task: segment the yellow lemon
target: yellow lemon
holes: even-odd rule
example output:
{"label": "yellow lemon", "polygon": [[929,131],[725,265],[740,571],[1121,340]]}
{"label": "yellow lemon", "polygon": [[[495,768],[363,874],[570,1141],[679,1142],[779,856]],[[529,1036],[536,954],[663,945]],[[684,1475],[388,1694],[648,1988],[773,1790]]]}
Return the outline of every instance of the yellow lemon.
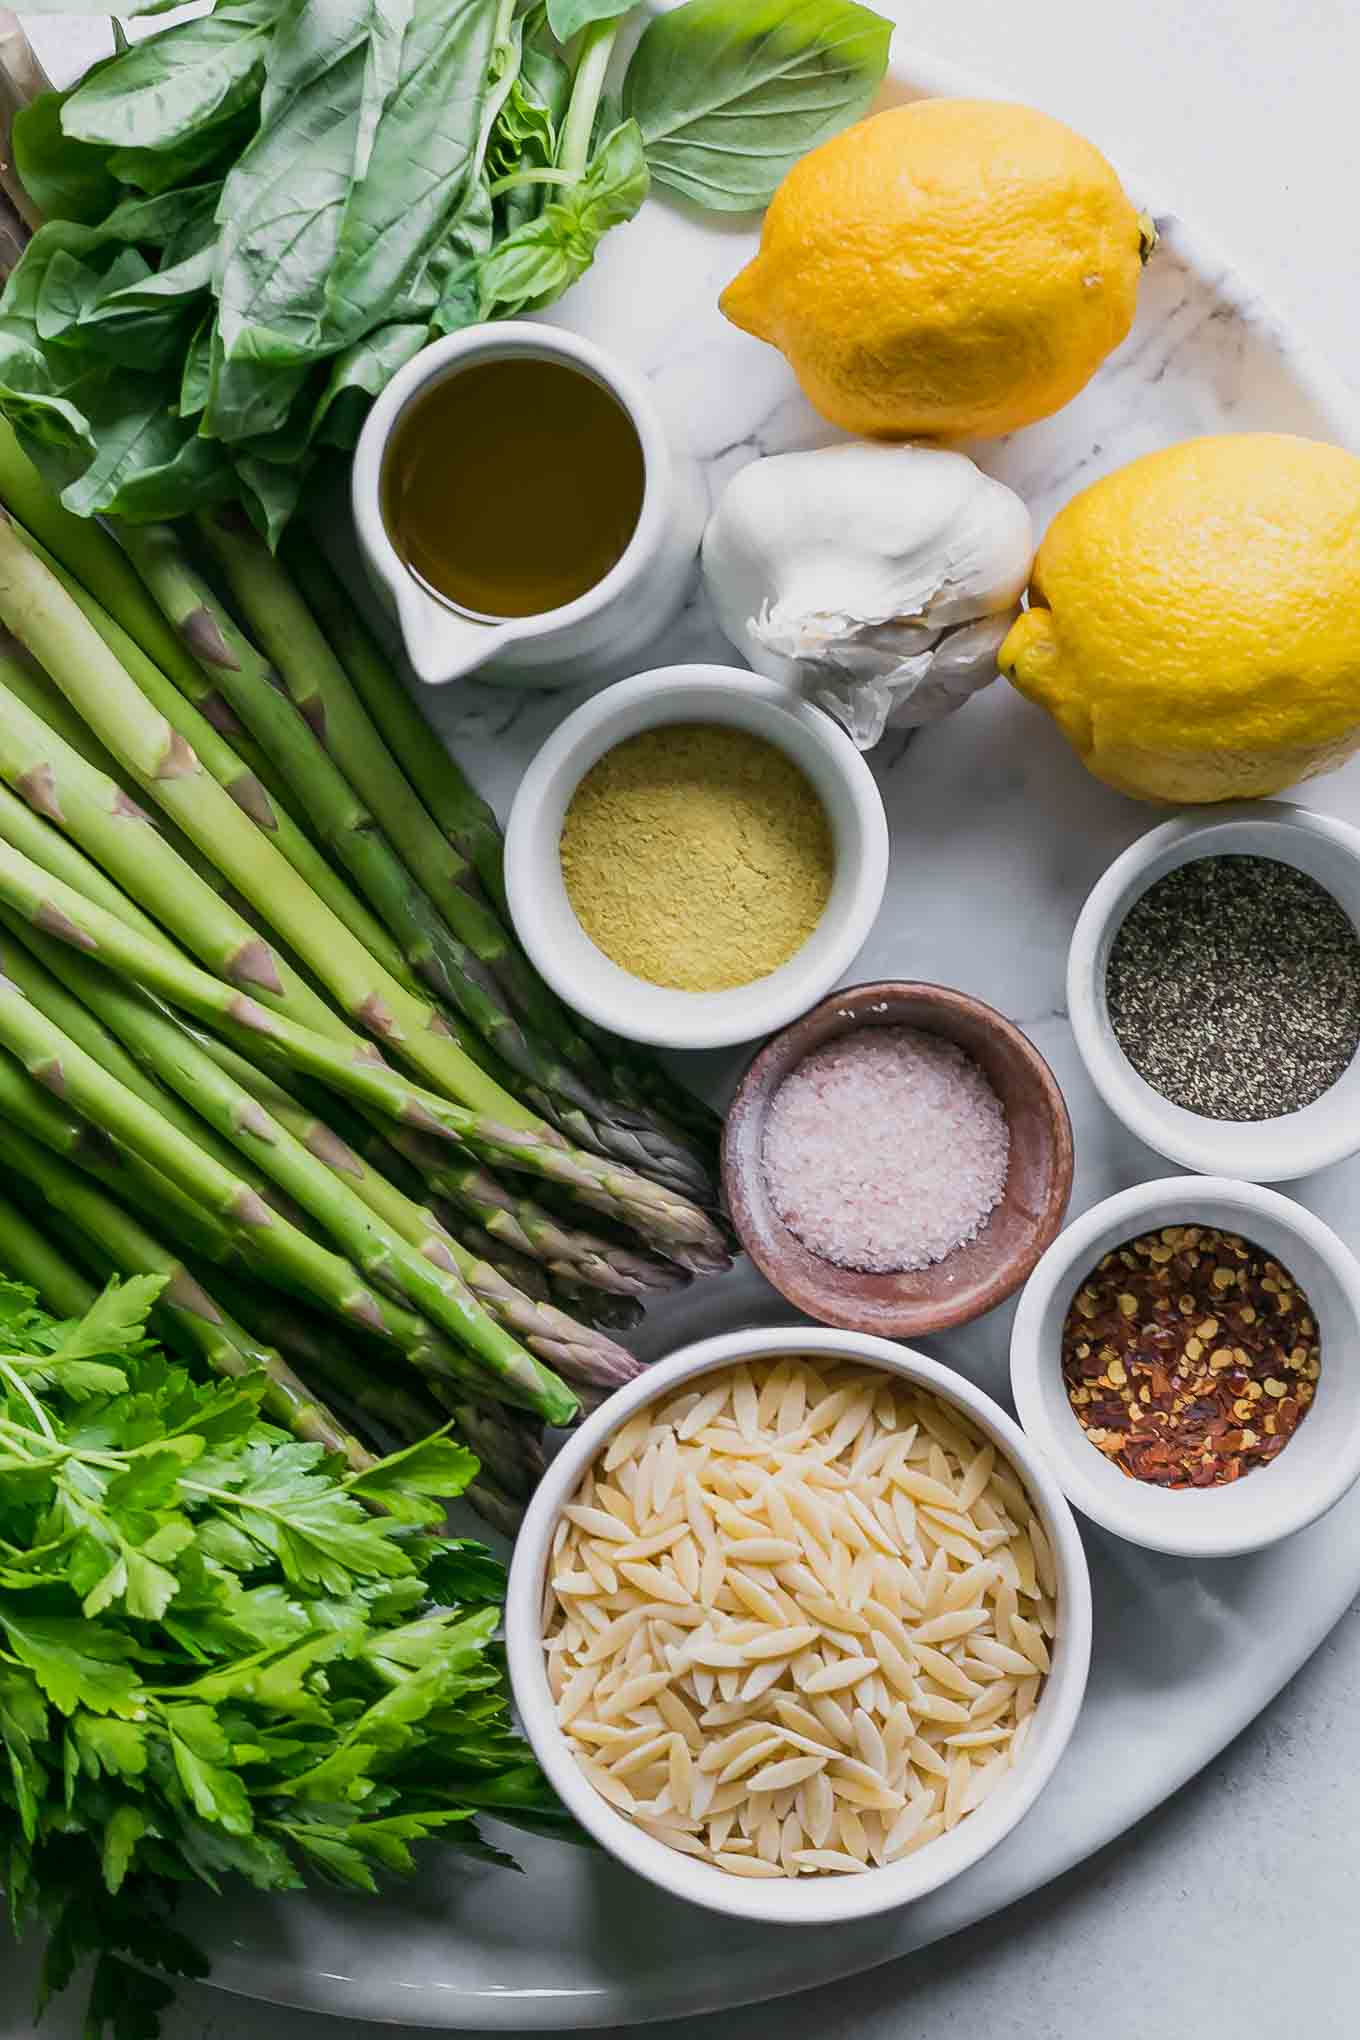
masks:
{"label": "yellow lemon", "polygon": [[1048,709],[1091,771],[1116,789],[1143,798],[1189,803],[1269,795],[1342,762],[1360,746],[1360,457],[1331,445],[1287,435],[1247,434],[1191,440],[1137,460],[1082,491],[1054,520],[1037,554],[1027,609],[1001,646],[1000,668],[1026,696]]}
{"label": "yellow lemon", "polygon": [[735,324],[781,348],[817,411],[848,432],[881,437],[997,434],[1048,416],[1076,395],[1132,325],[1141,263],[1156,235],[1127,198],[1112,168],[1095,147],[1058,121],[1020,105],[960,99],[931,99],[884,111],[812,151],[787,174],[766,215],[759,253],[723,292],[720,308]]}

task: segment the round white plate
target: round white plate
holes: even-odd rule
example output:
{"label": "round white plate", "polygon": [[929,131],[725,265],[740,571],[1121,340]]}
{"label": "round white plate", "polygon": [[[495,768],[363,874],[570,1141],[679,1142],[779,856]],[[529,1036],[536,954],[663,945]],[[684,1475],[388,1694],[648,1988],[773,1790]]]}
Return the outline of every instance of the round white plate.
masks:
{"label": "round white plate", "polygon": [[[601,1857],[499,1831],[524,1868],[522,1878],[428,1850],[419,1875],[376,1900],[296,1895],[195,1901],[185,1920],[213,1954],[213,1982],[238,1993],[337,2014],[445,2028],[547,2029],[640,2023],[788,1993],[884,1962],[981,1919],[1062,1872],[1146,1814],[1219,1751],[1297,1670],[1360,1589],[1360,1489],[1288,1544],[1249,1558],[1197,1565],[1144,1552],[1087,1528],[1097,1608],[1092,1676],[1082,1722],[1053,1782],[1019,1828],[983,1863],[898,1916],[814,1931],[761,1930],[671,1901]],[[1107,863],[1157,817],[1090,780],[1043,715],[998,683],[960,714],[906,745],[891,734],[872,756],[893,827],[894,863],[882,916],[852,976],[935,978],[990,1000],[1025,1027],[1052,1062],[1073,1113],[1078,1161],[1073,1210],[1168,1168],[1114,1124],[1083,1076],[1063,1007],[1065,946],[1083,897]],[[1163,207],[1145,179],[1126,171],[1130,192],[1156,216],[1163,238],[1143,281],[1136,329],[1092,385],[1059,415],[979,454],[1031,503],[1039,528],[1085,482],[1145,451],[1200,432],[1270,428],[1360,445],[1356,405],[1219,254]],[[699,217],[654,199],[637,222],[610,236],[596,265],[555,318],[616,348],[643,369],[719,485],[749,457],[833,437],[808,411],[779,355],[726,325],[714,301],[754,244],[752,222]],[[502,812],[529,757],[580,695],[533,696],[469,686],[426,698],[436,722]],[[745,1267],[649,1314],[646,1354],[742,1324],[788,1322],[788,1309]],[[1009,1310],[925,1346],[1004,1399]],[[1348,1163],[1290,1188],[1352,1241],[1360,1234],[1360,1165]],[[925,56],[899,47],[891,97],[991,91]],[[697,600],[646,663],[732,657]],[[1302,790],[1307,803],[1360,823],[1360,767]],[[677,1061],[690,1080],[725,1101],[744,1058],[738,1052]],[[69,76],[75,51],[40,20],[35,31],[54,67]]]}

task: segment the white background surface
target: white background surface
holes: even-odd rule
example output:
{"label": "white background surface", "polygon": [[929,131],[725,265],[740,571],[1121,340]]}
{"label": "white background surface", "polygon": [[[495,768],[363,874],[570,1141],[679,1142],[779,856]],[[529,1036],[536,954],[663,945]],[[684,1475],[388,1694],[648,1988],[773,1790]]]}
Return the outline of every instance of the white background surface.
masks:
{"label": "white background surface", "polygon": [[[963,1937],[854,1981],[765,2009],[688,2023],[701,2040],[817,2040],[828,2028],[868,2040],[939,2040],[999,2032],[1009,2040],[1163,2040],[1167,2034],[1325,2040],[1352,2034],[1360,1976],[1356,1832],[1360,1801],[1360,1622],[1356,1610],[1263,1719],[1169,1807],[1058,1886]],[[1216,236],[1358,390],[1360,369],[1349,343],[1360,320],[1360,129],[1353,83],[1360,70],[1360,15],[1336,0],[1144,1],[1132,10],[1097,0],[918,0],[911,8],[879,0],[912,42],[972,68],[1080,126],[1121,161],[1149,168],[1166,200]],[[167,2027],[170,2040],[356,2040],[367,2028],[246,2003],[193,1988]],[[31,1959],[6,1957],[0,2037],[30,2035]],[[74,2002],[43,2022],[48,2040],[74,2040],[80,2025]]]}

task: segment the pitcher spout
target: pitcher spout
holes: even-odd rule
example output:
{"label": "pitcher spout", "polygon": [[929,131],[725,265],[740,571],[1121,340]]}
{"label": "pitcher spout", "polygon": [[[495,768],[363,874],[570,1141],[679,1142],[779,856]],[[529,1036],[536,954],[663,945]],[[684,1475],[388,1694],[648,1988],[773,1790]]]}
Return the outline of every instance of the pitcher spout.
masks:
{"label": "pitcher spout", "polygon": [[438,686],[472,673],[513,641],[513,633],[503,624],[484,622],[456,613],[430,596],[411,580],[395,591],[400,626],[411,666],[421,681]]}

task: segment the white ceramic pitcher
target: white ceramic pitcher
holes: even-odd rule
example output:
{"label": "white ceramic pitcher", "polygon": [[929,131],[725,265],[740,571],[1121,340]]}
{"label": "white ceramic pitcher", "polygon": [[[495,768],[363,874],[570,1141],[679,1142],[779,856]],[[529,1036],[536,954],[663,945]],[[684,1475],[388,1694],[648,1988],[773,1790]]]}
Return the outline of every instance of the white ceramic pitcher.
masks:
{"label": "white ceramic pitcher", "polygon": [[[697,465],[671,442],[644,378],[595,343],[537,322],[511,321],[476,325],[427,346],[397,373],[373,406],[360,437],[352,470],[353,509],[360,547],[380,597],[399,623],[411,666],[422,680],[437,685],[476,672],[481,678],[551,688],[622,668],[673,618],[685,595],[707,508]],[[403,562],[388,536],[381,505],[381,473],[387,445],[402,411],[429,383],[472,365],[513,356],[556,362],[590,376],[615,398],[636,429],[644,461],[644,495],[638,522],[625,552],[605,577],[578,599],[548,612],[502,620],[485,620],[469,615],[431,593]]]}

